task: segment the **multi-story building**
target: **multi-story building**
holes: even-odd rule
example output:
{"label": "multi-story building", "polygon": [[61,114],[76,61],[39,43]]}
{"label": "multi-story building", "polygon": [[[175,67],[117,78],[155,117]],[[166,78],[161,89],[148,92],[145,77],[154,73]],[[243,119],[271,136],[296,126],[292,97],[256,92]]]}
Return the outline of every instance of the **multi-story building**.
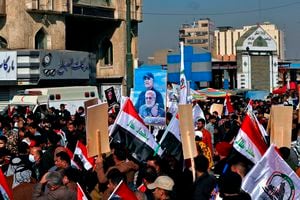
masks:
{"label": "multi-story building", "polygon": [[[6,0],[0,0],[0,46],[1,50],[0,55],[1,64],[0,71],[0,101],[11,98],[17,91],[31,87],[43,87],[93,84],[99,86],[101,93],[107,86],[114,86],[118,93],[125,93],[126,91],[121,89],[126,85],[125,75],[126,71],[127,36],[126,21],[127,1],[113,0]],[[133,59],[137,58],[138,23],[142,21],[142,0],[130,0],[131,6],[131,25],[129,45],[132,51]]]}
{"label": "multi-story building", "polygon": [[[236,41],[245,33],[250,29],[250,28],[258,26],[256,25],[252,25],[248,26],[245,26],[244,25],[242,29],[235,29],[231,27],[219,27],[215,31],[215,53],[212,54],[217,56],[215,58],[221,61],[236,61]],[[275,25],[268,22],[266,22],[258,25],[267,32],[275,42],[277,47],[277,51],[278,59],[282,62],[285,58],[285,49],[284,36],[284,32],[281,30]]]}
{"label": "multi-story building", "polygon": [[214,52],[214,46],[215,48],[214,41],[214,28],[215,30],[214,23],[208,18],[206,19],[200,19],[196,21],[195,21],[191,24],[182,24],[182,25],[179,31],[179,40],[184,42],[185,45],[189,45],[195,47],[200,47],[205,49],[211,52]]}

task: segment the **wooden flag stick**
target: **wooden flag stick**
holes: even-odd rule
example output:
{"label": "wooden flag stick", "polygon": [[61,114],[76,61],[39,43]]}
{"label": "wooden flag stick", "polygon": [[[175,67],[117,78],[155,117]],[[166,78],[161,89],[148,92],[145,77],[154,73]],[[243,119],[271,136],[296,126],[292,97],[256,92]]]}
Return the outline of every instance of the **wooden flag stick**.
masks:
{"label": "wooden flag stick", "polygon": [[96,135],[96,142],[97,140],[96,144],[97,154],[98,156],[102,156],[101,153],[102,155],[101,148],[101,143],[100,134],[101,134],[99,129],[97,129],[96,132],[95,137]]}

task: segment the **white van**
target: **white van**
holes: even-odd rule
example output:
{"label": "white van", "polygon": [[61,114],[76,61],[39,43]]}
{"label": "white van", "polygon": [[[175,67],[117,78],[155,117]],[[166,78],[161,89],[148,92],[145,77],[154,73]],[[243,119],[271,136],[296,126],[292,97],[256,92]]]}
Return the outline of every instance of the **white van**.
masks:
{"label": "white van", "polygon": [[65,104],[65,108],[70,111],[71,114],[75,114],[75,113],[79,106],[84,106],[84,101],[95,98],[99,98],[98,91],[96,86],[73,86],[71,87],[64,87],[42,88],[38,88],[26,89],[23,94],[15,95],[11,101],[10,100],[10,105],[15,106],[29,106],[33,112],[37,112],[36,111],[38,107],[44,105],[48,107],[54,107],[59,110],[61,104]]}

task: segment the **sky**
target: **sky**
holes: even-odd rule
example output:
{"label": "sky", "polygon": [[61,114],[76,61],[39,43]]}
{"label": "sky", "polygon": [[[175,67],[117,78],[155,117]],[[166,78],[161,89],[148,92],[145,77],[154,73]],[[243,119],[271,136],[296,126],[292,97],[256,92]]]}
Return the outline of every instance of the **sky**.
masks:
{"label": "sky", "polygon": [[286,59],[300,59],[300,0],[143,0],[143,21],[139,25],[139,60],[147,62],[147,57],[152,56],[154,52],[160,49],[179,49],[178,37],[180,26],[185,23],[191,24],[195,20],[202,18],[209,18],[214,22],[215,27],[224,26],[230,26],[234,28],[241,28],[247,25],[253,25],[265,22],[270,22],[275,25],[280,29],[284,31],[285,39]]}

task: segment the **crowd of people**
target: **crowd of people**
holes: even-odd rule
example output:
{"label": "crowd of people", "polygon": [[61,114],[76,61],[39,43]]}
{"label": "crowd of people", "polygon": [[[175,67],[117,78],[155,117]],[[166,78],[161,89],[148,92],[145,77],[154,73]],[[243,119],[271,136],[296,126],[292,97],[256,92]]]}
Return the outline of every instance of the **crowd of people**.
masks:
{"label": "crowd of people", "polygon": [[[228,116],[218,112],[210,113],[210,106],[221,99],[211,99],[205,102],[193,101],[194,106],[200,106],[204,113],[204,118],[196,118],[195,123],[195,141],[199,155],[192,160],[183,160],[183,156],[176,156],[165,153],[163,157],[153,155],[143,162],[137,162],[123,144],[111,142],[111,153],[96,157],[93,169],[86,170],[80,162],[72,163],[77,160],[70,156],[70,152],[74,152],[78,141],[86,145],[85,119],[84,108],[80,107],[75,115],[71,115],[62,104],[60,109],[49,108],[42,116],[38,116],[21,108],[15,109],[13,113],[9,113],[0,117],[0,165],[9,185],[12,189],[15,199],[77,199],[78,183],[88,199],[122,199],[114,192],[122,180],[134,194],[134,199],[160,200],[171,199],[214,199],[218,198],[225,199],[251,199],[250,195],[241,190],[242,180],[254,165],[233,148],[232,142],[238,133],[241,124],[245,115],[249,99],[239,97],[231,100],[235,111]],[[291,142],[295,142],[300,139],[297,106],[299,100],[293,91],[282,96],[270,95],[267,100],[257,100],[252,103],[253,111],[261,124],[266,128],[268,123],[268,115],[273,104],[280,104],[293,106],[294,110]],[[300,150],[284,147],[280,149],[283,157],[292,169],[299,174],[299,156]],[[117,115],[118,111],[109,114],[108,124],[113,125]],[[159,140],[164,130],[160,130],[153,135]],[[167,125],[172,116],[171,112],[166,112]],[[191,167],[194,167],[195,174],[192,173]],[[154,78],[148,76],[147,79]]]}

